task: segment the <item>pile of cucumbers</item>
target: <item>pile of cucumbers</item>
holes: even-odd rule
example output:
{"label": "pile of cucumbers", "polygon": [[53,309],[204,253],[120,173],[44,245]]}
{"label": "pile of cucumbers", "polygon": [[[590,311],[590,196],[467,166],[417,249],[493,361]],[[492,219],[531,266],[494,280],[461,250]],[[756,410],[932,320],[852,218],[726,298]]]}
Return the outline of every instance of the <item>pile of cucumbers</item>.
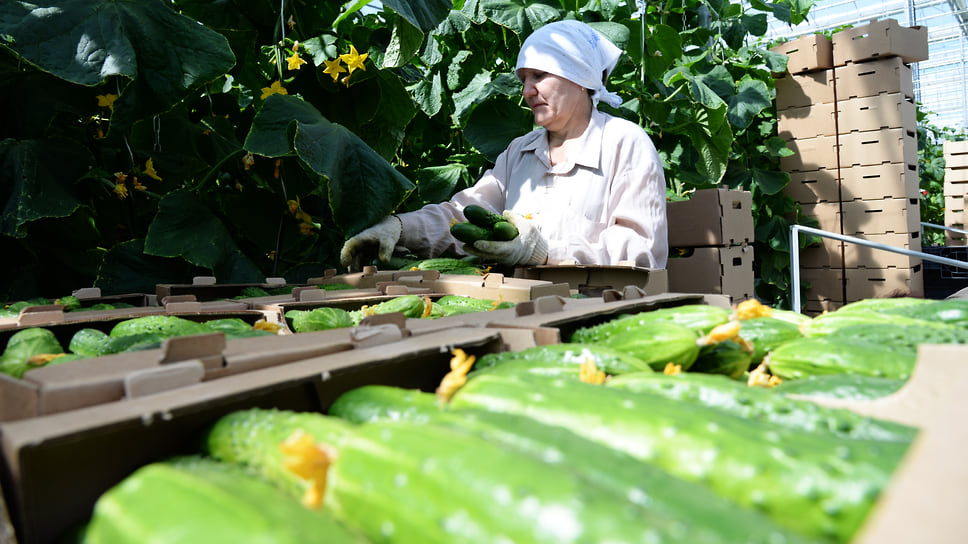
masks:
{"label": "pile of cucumbers", "polygon": [[463,210],[467,221],[455,223],[451,226],[450,231],[455,238],[467,244],[472,244],[478,240],[501,241],[509,241],[517,237],[519,233],[517,228],[503,216],[478,205],[468,205]]}

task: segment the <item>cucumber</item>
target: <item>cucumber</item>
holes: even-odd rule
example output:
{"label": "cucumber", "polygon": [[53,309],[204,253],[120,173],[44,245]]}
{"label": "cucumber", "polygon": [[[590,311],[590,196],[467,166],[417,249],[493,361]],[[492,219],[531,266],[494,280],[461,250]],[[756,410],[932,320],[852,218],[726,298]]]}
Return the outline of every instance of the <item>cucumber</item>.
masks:
{"label": "cucumber", "polygon": [[649,522],[655,532],[656,541],[717,543],[798,542],[806,540],[781,528],[753,510],[741,508],[713,494],[703,486],[677,478],[651,464],[643,463],[624,453],[580,437],[564,428],[542,424],[522,416],[475,410],[449,411],[440,409],[434,394],[383,385],[369,385],[350,390],[336,399],[329,409],[329,414],[360,424],[384,420],[403,420],[419,423],[432,423],[481,437],[506,449],[515,450],[556,467],[562,472],[572,472],[592,485],[608,489],[644,510],[640,523]]}
{"label": "cucumber", "polygon": [[203,324],[176,316],[164,315],[151,315],[124,320],[116,324],[108,334],[113,337],[124,336],[142,333],[156,333],[167,337],[203,334],[213,332]]}
{"label": "cucumber", "polygon": [[610,323],[585,329],[578,329],[571,337],[570,343],[593,345],[601,345],[625,353],[641,360],[647,364],[654,370],[663,371],[667,364],[679,365],[683,371],[688,370],[698,356],[700,348],[697,344],[698,334],[688,327],[667,321],[647,322],[643,323],[637,319],[623,320],[622,326]]}
{"label": "cucumber", "polygon": [[855,374],[836,374],[830,375],[809,376],[803,379],[784,381],[773,389],[778,393],[804,395],[813,397],[858,400],[871,400],[884,397],[894,393],[902,387],[907,380],[867,376]]}
{"label": "cucumber", "polygon": [[490,232],[490,240],[499,241],[508,241],[516,238],[519,234],[517,227],[513,224],[507,221],[498,221],[492,228]]}
{"label": "cucumber", "polygon": [[[324,505],[335,517],[376,542],[452,543],[457,542],[491,544],[496,542],[547,543],[672,541],[658,535],[690,534],[681,523],[660,525],[661,518],[629,502],[628,498],[589,482],[572,472],[483,438],[442,425],[404,421],[378,421],[352,428],[348,433],[339,433],[331,443],[326,437],[334,423],[351,424],[328,414],[297,414],[278,411],[257,411],[235,416],[234,423],[220,426],[210,439],[236,455],[237,462],[261,466],[261,474],[276,474],[288,488],[294,476],[286,476],[279,448],[280,438],[300,428],[336,451],[326,475]],[[316,436],[313,429],[321,427],[323,436]]]}
{"label": "cucumber", "polygon": [[503,215],[491,211],[479,205],[472,204],[465,207],[463,211],[465,217],[469,223],[485,229],[490,230],[498,223],[506,220]]}
{"label": "cucumber", "polygon": [[537,346],[520,350],[485,354],[475,363],[474,371],[501,366],[506,367],[553,366],[572,367],[577,371],[581,364],[591,361],[599,369],[609,374],[620,374],[630,372],[651,371],[649,364],[642,360],[625,352],[604,345],[588,344],[563,343],[549,345]]}
{"label": "cucumber", "polygon": [[709,305],[692,304],[681,306],[655,309],[617,317],[606,322],[578,329],[573,332],[569,341],[581,343],[595,343],[609,336],[649,324],[660,323],[670,323],[688,328],[699,334],[706,334],[716,326],[726,323],[729,319],[730,313],[727,309]]}
{"label": "cucumber", "polygon": [[697,403],[717,410],[753,421],[761,420],[781,425],[787,428],[816,433],[831,433],[844,439],[885,440],[909,443],[913,439],[917,430],[907,426],[862,416],[848,410],[825,407],[812,402],[790,398],[783,394],[785,385],[799,383],[803,381],[786,382],[773,389],[750,387],[743,383],[720,376],[689,372],[676,375],[667,375],[659,373],[631,373],[614,377],[605,383],[606,387],[634,393],[648,393],[665,397],[678,402]]}
{"label": "cucumber", "polygon": [[220,462],[199,456],[186,456],[143,466],[103,494],[95,504],[92,516],[83,534],[85,544],[138,544],[168,542],[270,542],[280,544],[306,544],[321,542],[364,544],[366,540],[350,531],[326,512],[309,510],[268,481],[258,477],[238,465]]}
{"label": "cucumber", "polygon": [[689,372],[724,375],[733,380],[740,380],[751,366],[752,354],[748,352],[739,344],[731,340],[725,340],[714,345],[701,348],[700,352],[695,361],[689,368]]}
{"label": "cucumber", "polygon": [[82,328],[73,334],[68,347],[69,351],[76,354],[88,357],[95,357],[101,355],[102,346],[109,341],[109,336],[101,330],[90,328]]}
{"label": "cucumber", "polygon": [[852,374],[899,379],[907,379],[913,370],[916,360],[916,352],[891,346],[858,342],[848,338],[821,336],[795,339],[775,348],[764,361],[772,374],[786,380],[794,380],[816,375],[839,374]]}
{"label": "cucumber", "polygon": [[482,240],[489,240],[491,234],[490,229],[467,222],[454,223],[450,228],[451,234],[458,240],[465,243],[472,244],[477,241]]}
{"label": "cucumber", "polygon": [[765,513],[774,522],[812,538],[848,542],[864,520],[907,449],[907,444],[883,441],[845,440],[796,431],[764,421],[752,422],[705,406],[671,401],[665,397],[640,393],[633,395],[612,388],[559,379],[536,379],[523,375],[513,376],[483,375],[469,381],[451,397],[450,410],[477,409],[525,416],[549,425],[557,425],[646,462],[656,463],[678,477],[703,483],[724,498]]}
{"label": "cucumber", "polygon": [[958,299],[948,299],[898,307],[883,311],[885,314],[902,316],[929,321],[933,323],[944,323],[964,327],[968,326],[968,300]]}
{"label": "cucumber", "polygon": [[754,349],[752,356],[751,365],[759,364],[767,354],[777,347],[788,341],[801,337],[800,326],[792,322],[774,317],[758,317],[741,321],[741,328],[739,336],[751,343]]}

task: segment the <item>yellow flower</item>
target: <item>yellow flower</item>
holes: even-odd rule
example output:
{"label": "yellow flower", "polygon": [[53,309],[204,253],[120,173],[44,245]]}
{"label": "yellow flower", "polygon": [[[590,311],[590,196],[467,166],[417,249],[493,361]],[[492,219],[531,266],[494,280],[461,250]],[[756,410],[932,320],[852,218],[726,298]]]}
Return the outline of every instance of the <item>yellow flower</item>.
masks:
{"label": "yellow flower", "polygon": [[264,100],[270,95],[275,94],[287,95],[288,93],[285,87],[283,87],[279,81],[273,81],[269,87],[265,87],[261,89],[262,91],[261,99]]}
{"label": "yellow flower", "polygon": [[115,192],[119,199],[124,200],[128,195],[128,191],[124,181],[120,181],[115,184],[113,191]]}
{"label": "yellow flower", "polygon": [[97,95],[98,105],[100,107],[107,107],[113,111],[113,104],[118,97],[118,95],[110,94],[104,95]]}
{"label": "yellow flower", "polygon": [[290,70],[296,70],[300,69],[303,64],[306,64],[306,61],[301,58],[298,53],[293,52],[293,55],[287,58],[288,68]]}
{"label": "yellow flower", "polygon": [[146,190],[146,187],[142,184],[139,181],[137,177],[133,177],[133,188],[137,190],[142,190],[142,191]]}
{"label": "yellow flower", "polygon": [[334,82],[338,80],[339,74],[347,70],[341,65],[339,57],[331,61],[324,59],[325,68],[322,72],[331,76]]}
{"label": "yellow flower", "polygon": [[364,62],[368,56],[367,52],[361,55],[356,50],[355,46],[351,45],[350,48],[350,53],[341,55],[339,57],[342,61],[346,63],[349,73],[351,73],[357,69],[365,70]]}
{"label": "yellow flower", "polygon": [[289,18],[287,21],[287,25],[291,31],[296,25],[296,23],[291,14]]}
{"label": "yellow flower", "polygon": [[303,223],[299,223],[299,228],[301,235],[306,236],[313,235],[315,228],[313,224],[309,223],[301,222]]}
{"label": "yellow flower", "polygon": [[115,172],[114,175],[117,183],[118,182],[122,182],[122,183],[127,180],[128,176],[122,172]]}
{"label": "yellow flower", "polygon": [[145,167],[144,173],[150,177],[158,181],[163,181],[156,171],[153,165],[153,159],[149,157],[146,162]]}
{"label": "yellow flower", "polygon": [[245,170],[248,170],[254,165],[255,161],[254,157],[252,153],[247,153],[242,159],[243,165]]}
{"label": "yellow flower", "polygon": [[463,386],[466,382],[468,373],[476,360],[475,356],[466,354],[461,348],[455,348],[452,352],[453,356],[450,362],[450,366],[451,370],[445,375],[435,393],[439,404],[441,406],[448,402],[455,392]]}

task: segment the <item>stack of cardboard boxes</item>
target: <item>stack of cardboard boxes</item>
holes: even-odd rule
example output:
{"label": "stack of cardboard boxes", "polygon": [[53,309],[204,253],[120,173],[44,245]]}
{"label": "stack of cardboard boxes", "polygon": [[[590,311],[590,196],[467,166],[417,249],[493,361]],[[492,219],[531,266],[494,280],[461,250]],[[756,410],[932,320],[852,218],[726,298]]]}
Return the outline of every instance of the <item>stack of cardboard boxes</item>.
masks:
{"label": "stack of cardboard boxes", "polygon": [[[966,218],[965,209],[968,198],[968,141],[945,141],[943,145],[943,153],[946,163],[943,191],[945,203],[945,226],[965,230],[966,226]],[[967,246],[965,233],[945,230],[945,241],[947,246]]]}
{"label": "stack of cardboard boxes", "polygon": [[728,295],[733,304],[754,297],[753,247],[754,237],[754,225],[752,213],[752,197],[751,192],[725,189],[703,189],[695,192],[688,200],[667,203],[670,254],[667,265],[669,291],[685,293],[711,293]]}
{"label": "stack of cardboard boxes", "polygon": [[[927,59],[927,29],[923,27],[900,27],[895,20],[889,19],[837,32],[830,38],[815,33],[772,48],[789,56],[788,72],[776,78],[778,131],[794,154],[781,160],[781,167],[792,177],[785,192],[799,204],[803,215],[816,219],[821,230],[920,252],[920,224],[916,116],[911,63]],[[924,293],[920,259],[824,237],[822,244],[801,251],[801,279],[810,285],[804,297],[807,313],[831,310],[853,301],[902,293],[920,296]]]}

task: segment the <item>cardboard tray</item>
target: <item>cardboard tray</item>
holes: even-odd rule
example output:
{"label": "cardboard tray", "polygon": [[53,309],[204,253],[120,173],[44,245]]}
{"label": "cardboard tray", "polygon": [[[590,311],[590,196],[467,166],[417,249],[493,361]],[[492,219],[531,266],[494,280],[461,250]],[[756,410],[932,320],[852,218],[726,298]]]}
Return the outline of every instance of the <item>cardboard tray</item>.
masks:
{"label": "cardboard tray", "polygon": [[[620,314],[691,303],[725,303],[723,297],[688,294],[645,295],[631,287],[621,292],[611,292],[600,300],[548,297],[519,304],[514,310],[515,320],[504,323],[487,322],[415,333],[397,323],[379,323],[353,329],[345,350],[160,391],[150,391],[122,400],[24,420],[0,423],[0,488],[13,531],[7,541],[28,544],[50,542],[87,519],[99,495],[141,466],[181,453],[197,452],[197,439],[218,417],[235,410],[258,407],[325,412],[334,399],[345,391],[366,384],[383,384],[433,391],[448,370],[452,349],[458,347],[475,356],[557,342],[576,328],[608,320]],[[313,333],[285,337],[289,341],[310,337]]]}
{"label": "cardboard tray", "polygon": [[637,267],[632,263],[621,263],[617,265],[593,265],[565,264],[519,267],[514,269],[513,274],[515,278],[543,281],[559,285],[567,285],[569,294],[601,297],[605,291],[620,290],[628,286],[638,287],[652,294],[668,292],[668,277],[665,269]]}

